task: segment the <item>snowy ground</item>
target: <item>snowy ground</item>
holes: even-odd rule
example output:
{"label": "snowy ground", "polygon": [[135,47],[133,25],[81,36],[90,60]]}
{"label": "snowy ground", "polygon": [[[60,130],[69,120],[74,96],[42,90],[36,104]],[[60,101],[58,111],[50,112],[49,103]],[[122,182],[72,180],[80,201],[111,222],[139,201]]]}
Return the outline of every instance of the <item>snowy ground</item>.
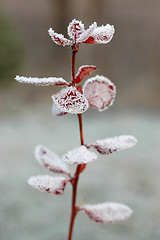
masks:
{"label": "snowy ground", "polygon": [[[79,184],[79,190],[78,201],[84,200],[88,203],[95,203],[107,201],[113,201],[126,204],[132,208],[134,213],[129,220],[121,223],[106,225],[94,223],[83,213],[79,214],[76,220],[74,235],[74,240],[108,240],[160,240],[160,234],[160,166],[160,116],[141,112],[125,112],[114,113],[110,111],[99,114],[95,111],[89,110],[83,117],[85,141],[89,143],[102,138],[125,134],[133,135],[138,139],[138,143],[134,148],[106,156],[101,156],[95,162],[88,164],[87,168],[81,176]],[[34,109],[29,107],[20,113],[9,113],[3,114],[0,120],[0,151],[1,155],[0,166],[0,240],[62,240],[66,239],[69,221],[71,188],[68,184],[63,196],[52,196],[36,191],[26,184],[28,177],[40,174],[51,174],[44,169],[34,160],[34,149],[39,143],[50,148],[60,155],[79,145],[78,124],[76,116],[66,116],[58,118],[51,116],[49,110],[41,110],[40,106]]]}

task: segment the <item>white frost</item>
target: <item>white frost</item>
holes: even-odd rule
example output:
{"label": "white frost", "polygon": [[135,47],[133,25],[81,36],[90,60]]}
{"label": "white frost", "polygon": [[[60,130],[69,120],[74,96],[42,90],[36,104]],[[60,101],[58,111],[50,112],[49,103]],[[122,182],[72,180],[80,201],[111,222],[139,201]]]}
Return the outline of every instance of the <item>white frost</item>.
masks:
{"label": "white frost", "polygon": [[75,88],[77,87],[70,86],[72,87],[68,87],[62,90],[58,93],[52,96],[53,101],[56,106],[64,112],[66,112],[74,114],[79,114],[85,112],[88,108],[89,107],[87,99]]}
{"label": "white frost", "polygon": [[75,80],[74,81],[76,84],[82,81],[85,77],[89,75],[94,71],[95,71],[97,67],[92,65],[83,65],[80,67],[79,68],[75,77]]}
{"label": "white frost", "polygon": [[68,152],[67,154],[63,155],[63,158],[65,162],[72,164],[83,164],[83,163],[85,164],[97,159],[97,155],[94,153],[90,151],[84,146],[81,146],[73,150]]}
{"label": "white frost", "polygon": [[87,99],[89,103],[90,106],[95,108],[99,110],[99,111],[103,111],[105,110],[113,104],[115,98],[116,92],[116,88],[114,84],[107,78],[106,77],[97,75],[97,76],[90,78],[86,81],[83,87],[84,95]]}
{"label": "white frost", "polygon": [[67,180],[63,177],[53,177],[46,175],[42,175],[44,176],[39,175],[39,176],[30,177],[28,180],[28,184],[32,186],[32,187],[37,189],[43,192],[47,192],[51,194],[62,194],[64,190],[65,186],[67,182]]}
{"label": "white frost", "polygon": [[122,136],[110,138],[108,138],[101,140],[97,140],[96,143],[90,145],[97,149],[100,153],[105,154],[113,153],[113,152],[117,151],[122,150],[133,147],[137,142],[137,139],[135,137],[128,135],[122,135]]}
{"label": "white frost", "polygon": [[31,84],[39,86],[57,85],[68,85],[68,84],[64,79],[60,77],[61,78],[54,77],[44,78],[30,77],[16,76],[15,79],[16,80],[21,83]]}
{"label": "white frost", "polygon": [[84,30],[84,24],[82,22],[75,19],[74,19],[69,23],[68,30],[68,34],[71,39],[73,39],[74,43],[75,42],[77,38],[81,35]]}
{"label": "white frost", "polygon": [[51,27],[48,31],[49,34],[52,39],[56,44],[65,46],[66,45],[72,45],[72,41],[64,37],[64,35],[60,34],[54,32],[54,29],[53,31]]}
{"label": "white frost", "polygon": [[111,41],[112,38],[114,34],[115,30],[113,25],[108,24],[104,26],[103,25],[94,29],[94,30],[90,36],[94,39],[94,41],[93,39],[94,43],[99,44],[105,44]]}
{"label": "white frost", "polygon": [[59,173],[63,173],[66,174],[70,176],[70,172],[69,168],[63,160],[56,154],[54,152],[43,146],[40,145],[36,147],[35,152],[35,156],[37,160],[41,165],[45,167],[49,170],[53,172]]}
{"label": "white frost", "polygon": [[128,206],[122,204],[110,202],[105,202],[107,203],[103,203],[95,205],[83,205],[80,209],[80,210],[84,210],[90,218],[96,222],[106,223],[110,223],[119,222],[125,220],[130,217],[133,212]]}
{"label": "white frost", "polygon": [[95,21],[93,24],[89,26],[89,28],[82,33],[77,40],[77,43],[82,43],[86,41],[91,35],[96,28],[97,27],[97,23]]}

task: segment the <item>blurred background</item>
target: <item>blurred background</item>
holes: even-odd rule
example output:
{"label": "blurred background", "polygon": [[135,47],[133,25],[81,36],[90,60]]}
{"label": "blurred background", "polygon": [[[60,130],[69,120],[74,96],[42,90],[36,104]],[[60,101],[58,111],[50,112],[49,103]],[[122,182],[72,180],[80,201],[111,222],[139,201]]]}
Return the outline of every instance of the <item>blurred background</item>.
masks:
{"label": "blurred background", "polygon": [[44,0],[0,0],[0,150],[1,154],[0,163],[0,240],[7,240],[49,240],[53,239],[58,240],[66,239],[68,229],[70,209],[71,187],[67,186],[64,196],[50,196],[36,191],[29,187],[26,182],[31,175],[49,174],[46,170],[40,167],[34,159],[34,148],[41,143],[61,155],[79,145],[78,121],[75,116],[68,115],[61,117],[55,117],[51,115],[51,95],[60,89],[56,87],[38,87],[20,84],[13,80],[16,75],[44,77],[55,76],[60,76],[69,81],[71,76],[71,48],[54,45],[47,32],[51,26],[57,33],[63,33],[67,38],[67,27],[70,21],[75,18],[82,21],[87,29],[95,20],[99,26],[109,23],[115,26],[116,32],[111,42],[106,45],[81,45],[76,60],[76,67],[86,64],[92,64],[98,67],[96,74],[107,76],[117,87],[117,94],[114,105],[105,112],[99,113],[93,109],[89,109],[83,116],[85,142],[90,142],[107,137],[124,134],[134,135],[138,140],[138,144],[132,149],[124,151],[105,157],[100,156],[96,162],[89,165],[81,177],[78,200],[86,199],[86,203],[94,203],[106,201],[113,201],[123,203],[130,206],[134,212],[133,216],[127,221],[122,223],[107,225],[96,224],[90,221],[85,214],[80,213],[76,220],[74,235],[74,239],[97,240],[107,239],[114,240],[136,240],[160,240],[160,191],[159,187],[160,177],[159,173],[160,165],[160,150],[159,146],[160,140],[160,43],[159,39],[160,35],[159,25],[160,21],[160,0],[136,0],[132,1],[126,0]]}

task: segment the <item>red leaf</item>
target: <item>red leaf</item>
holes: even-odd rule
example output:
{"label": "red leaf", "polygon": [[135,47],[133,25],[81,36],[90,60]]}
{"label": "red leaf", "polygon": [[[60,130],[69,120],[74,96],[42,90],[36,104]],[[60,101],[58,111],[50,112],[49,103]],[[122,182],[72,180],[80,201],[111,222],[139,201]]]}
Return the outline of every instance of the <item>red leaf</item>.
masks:
{"label": "red leaf", "polygon": [[58,93],[52,96],[53,101],[57,107],[63,111],[64,112],[75,114],[79,114],[85,112],[88,108],[88,102],[86,98],[76,89],[77,88],[72,86],[67,88],[66,88],[62,90]]}
{"label": "red leaf", "polygon": [[38,176],[30,177],[28,180],[28,184],[32,186],[32,187],[37,189],[43,192],[47,192],[47,193],[59,195],[59,194],[63,194],[65,186],[68,181],[63,177],[54,177],[46,175],[41,175],[43,176]]}
{"label": "red leaf", "polygon": [[96,77],[91,78],[87,80],[83,88],[85,97],[86,97],[88,101],[90,106],[95,108],[99,110],[100,111],[102,111],[106,109],[113,104],[116,92],[116,88],[114,84],[107,78],[106,77],[97,75]]}
{"label": "red leaf", "polygon": [[38,86],[43,86],[56,85],[60,86],[61,85],[68,85],[68,84],[63,78],[59,77],[60,78],[55,77],[41,78],[34,77],[30,77],[16,76],[15,80],[16,80],[21,83],[32,84]]}
{"label": "red leaf", "polygon": [[131,216],[132,212],[132,210],[127,206],[122,204],[109,202],[105,202],[107,203],[103,203],[95,205],[85,205],[79,208],[79,210],[84,210],[89,217],[91,219],[96,222],[107,223],[119,222],[125,220]]}
{"label": "red leaf", "polygon": [[35,152],[35,156],[38,162],[43,166],[52,172],[58,173],[62,173],[67,175],[70,176],[70,171],[68,167],[64,161],[56,154],[54,152],[43,146],[40,145],[36,147]]}
{"label": "red leaf", "polygon": [[71,21],[68,27],[68,35],[69,35],[71,39],[73,39],[76,44],[77,37],[78,38],[84,31],[84,24],[82,22],[75,19],[73,21],[72,19],[72,23]]}
{"label": "red leaf", "polygon": [[105,25],[107,26],[103,26],[95,28],[93,32],[91,33],[89,37],[85,42],[85,43],[94,44],[105,44],[109,42],[112,38],[115,31],[114,26],[113,26],[109,24]]}
{"label": "red leaf", "polygon": [[72,45],[72,41],[66,38],[61,34],[55,33],[54,30],[53,31],[51,27],[48,31],[49,34],[52,39],[56,44],[65,46],[66,45]]}
{"label": "red leaf", "polygon": [[109,154],[118,151],[130,148],[134,146],[137,142],[137,139],[135,137],[128,135],[121,135],[123,136],[108,138],[100,140],[97,140],[96,143],[94,143],[87,147],[92,147],[96,149],[99,153],[104,154]]}
{"label": "red leaf", "polygon": [[78,71],[74,80],[74,84],[75,82],[76,84],[82,81],[85,77],[89,75],[94,71],[95,71],[97,67],[96,66],[84,65],[85,66],[81,66],[78,70]]}

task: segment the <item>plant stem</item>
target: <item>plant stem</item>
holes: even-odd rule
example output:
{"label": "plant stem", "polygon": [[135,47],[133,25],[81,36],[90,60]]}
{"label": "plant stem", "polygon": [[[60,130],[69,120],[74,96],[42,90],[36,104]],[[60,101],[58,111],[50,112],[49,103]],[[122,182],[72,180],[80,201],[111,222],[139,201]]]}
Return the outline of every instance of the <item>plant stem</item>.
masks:
{"label": "plant stem", "polygon": [[[77,190],[79,177],[81,170],[82,163],[81,165],[80,163],[77,167],[73,180],[72,185],[73,188],[72,193],[72,206],[70,222],[69,231],[68,240],[72,240],[72,236],[74,224],[75,219],[77,212],[76,202],[77,194]],[[82,115],[80,114],[78,114],[79,123],[79,127],[80,137],[81,145],[84,145],[83,131],[82,120]],[[72,53],[72,83],[74,83],[75,75],[75,62],[76,52],[73,48]]]}

